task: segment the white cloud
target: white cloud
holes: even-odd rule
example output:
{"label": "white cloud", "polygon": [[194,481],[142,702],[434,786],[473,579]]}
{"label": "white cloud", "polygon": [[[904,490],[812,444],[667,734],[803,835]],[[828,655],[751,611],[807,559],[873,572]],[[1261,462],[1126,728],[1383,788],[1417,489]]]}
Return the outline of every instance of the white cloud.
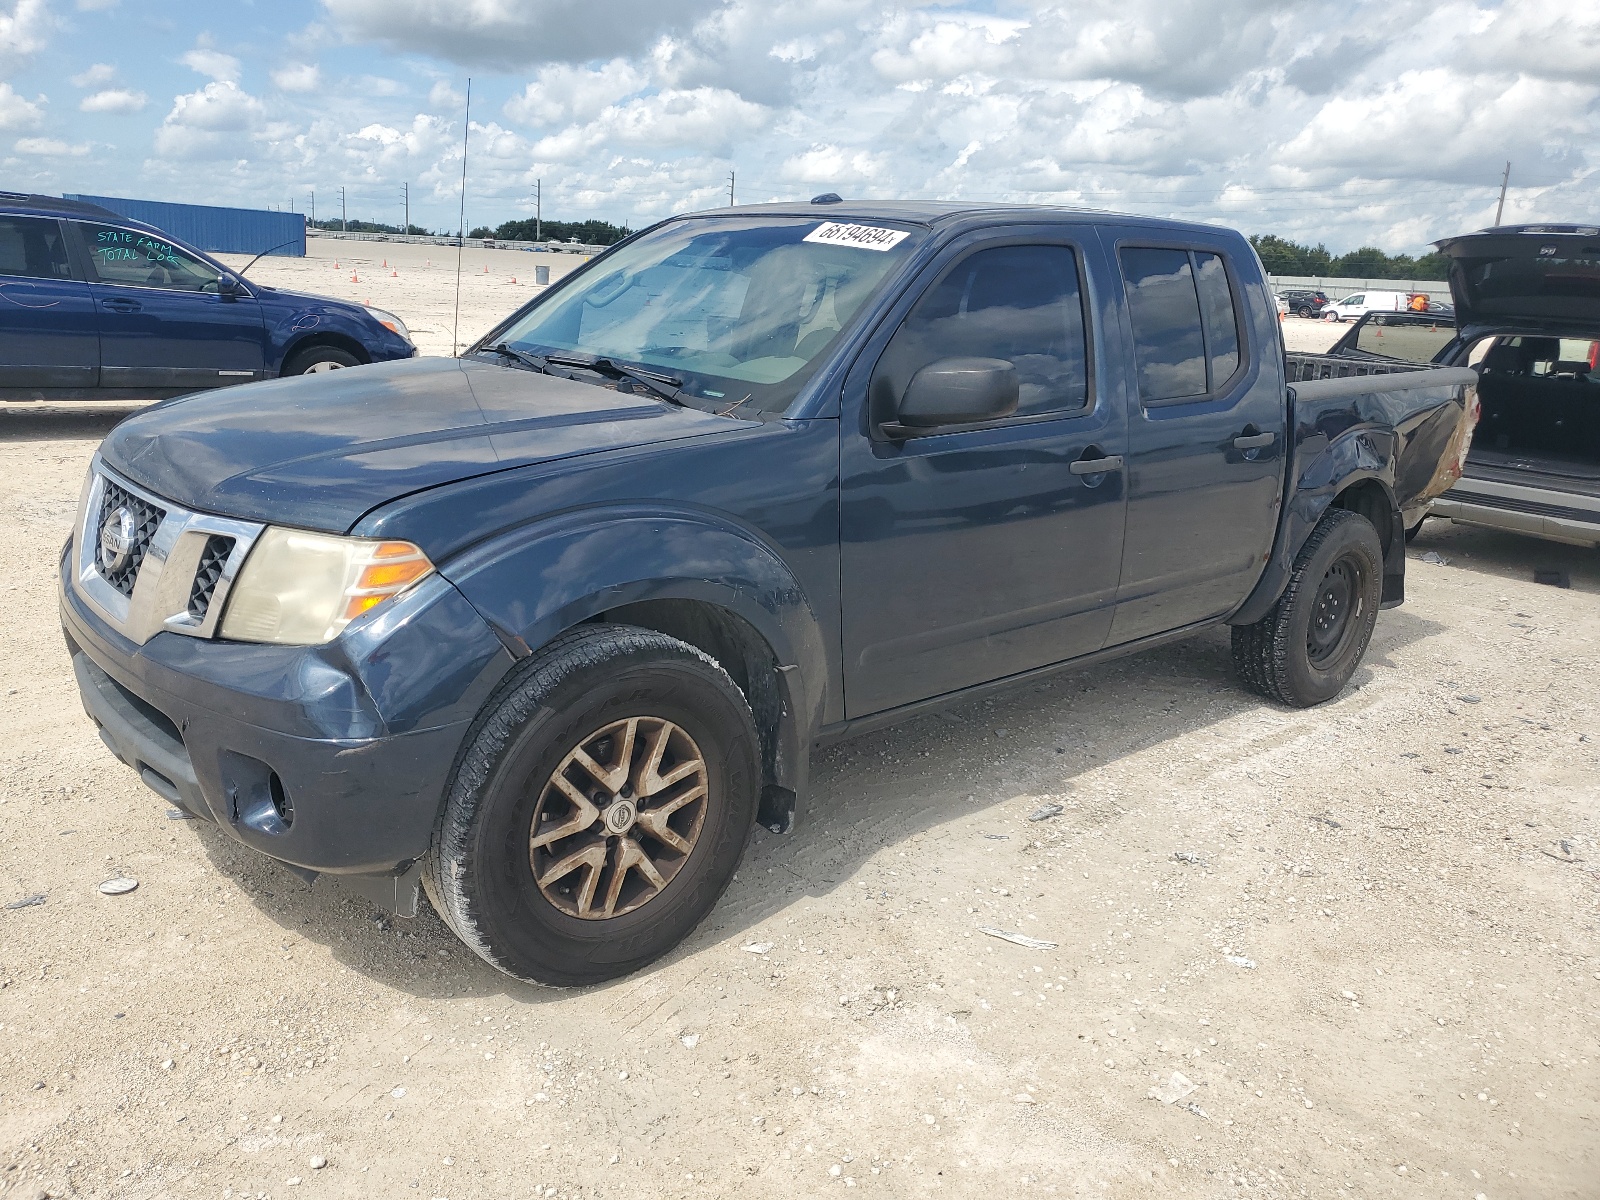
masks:
{"label": "white cloud", "polygon": [[237,83],[240,77],[241,65],[237,58],[222,52],[202,46],[185,53],[181,58],[182,62],[196,72],[220,82]]}
{"label": "white cloud", "polygon": [[124,114],[136,113],[143,110],[146,106],[148,99],[146,92],[127,89],[111,89],[92,94],[83,98],[79,105],[80,111],[91,113]]}
{"label": "white cloud", "polygon": [[14,146],[16,153],[42,157],[82,157],[87,155],[91,148],[88,143],[70,144],[58,139],[43,137],[19,139]]}
{"label": "white cloud", "polygon": [[604,108],[590,123],[571,126],[536,143],[535,155],[557,161],[593,154],[597,147],[612,145],[632,147],[692,147],[714,154],[727,154],[735,143],[758,132],[770,122],[772,114],[767,108],[750,102],[725,89],[702,87],[686,90],[671,89]]}
{"label": "white cloud", "polygon": [[121,0],[76,0],[76,7],[81,11],[103,11],[116,7]]}
{"label": "white cloud", "polygon": [[32,102],[14,91],[10,83],[0,80],[0,130],[11,130],[35,127],[42,118],[42,108],[43,96]]}
{"label": "white cloud", "polygon": [[806,183],[825,183],[838,185],[859,184],[877,180],[883,173],[886,165],[882,156],[863,150],[849,151],[833,145],[816,145],[802,153],[793,156],[783,163],[780,171],[784,178]]}
{"label": "white cloud", "polygon": [[116,68],[110,64],[102,63],[95,63],[80,73],[71,77],[70,81],[76,88],[87,88],[99,87],[114,80],[116,73]]}
{"label": "white cloud", "polygon": [[241,150],[240,137],[250,133],[261,125],[265,110],[260,100],[241,89],[232,81],[214,81],[198,91],[177,96],[172,109],[156,132],[155,146],[158,153],[180,159],[236,158]]}
{"label": "white cloud", "polygon": [[504,104],[504,114],[515,122],[546,128],[564,121],[592,119],[608,106],[646,87],[649,81],[648,73],[620,57],[595,68],[554,65],[542,68],[524,90]]}
{"label": "white cloud", "polygon": [[0,0],[0,65],[10,61],[21,61],[37,53],[46,45],[53,20],[44,0]]}
{"label": "white cloud", "polygon": [[316,91],[321,85],[321,76],[319,67],[315,64],[291,63],[271,72],[272,83],[281,91],[297,93],[308,93]]}
{"label": "white cloud", "polygon": [[456,89],[448,80],[440,79],[433,84],[429,92],[428,101],[430,107],[436,110],[440,109],[451,110],[459,109],[464,102],[464,94]]}

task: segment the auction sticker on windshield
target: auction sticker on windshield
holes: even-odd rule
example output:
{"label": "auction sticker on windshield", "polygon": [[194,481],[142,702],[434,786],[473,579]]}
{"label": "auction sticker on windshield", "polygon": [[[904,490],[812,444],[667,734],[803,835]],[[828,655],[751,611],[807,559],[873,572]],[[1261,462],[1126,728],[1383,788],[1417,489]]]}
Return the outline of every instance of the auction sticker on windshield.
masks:
{"label": "auction sticker on windshield", "polygon": [[803,238],[805,242],[827,244],[845,245],[877,251],[888,251],[908,236],[907,232],[878,227],[855,224],[825,222]]}

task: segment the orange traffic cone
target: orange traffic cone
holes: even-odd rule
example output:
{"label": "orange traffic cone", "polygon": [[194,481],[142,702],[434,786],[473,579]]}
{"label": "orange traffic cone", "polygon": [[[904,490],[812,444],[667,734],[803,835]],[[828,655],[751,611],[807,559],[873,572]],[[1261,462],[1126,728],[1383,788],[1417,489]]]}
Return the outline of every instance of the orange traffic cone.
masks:
{"label": "orange traffic cone", "polygon": [[335,268],[338,269],[340,268],[340,263],[336,260],[334,264]]}
{"label": "orange traffic cone", "polygon": [[484,272],[482,273],[488,274],[489,272],[489,268],[487,264],[486,264],[484,268]]}
{"label": "orange traffic cone", "polygon": [[397,278],[398,274],[397,271],[391,270],[391,278]]}
{"label": "orange traffic cone", "polygon": [[350,282],[355,283],[361,282],[360,281],[356,273],[353,272],[350,278]]}
{"label": "orange traffic cone", "polygon": [[512,284],[517,284],[517,280],[515,276],[514,275],[511,279]]}
{"label": "orange traffic cone", "polygon": [[382,261],[382,267],[387,268],[388,266],[386,258]]}

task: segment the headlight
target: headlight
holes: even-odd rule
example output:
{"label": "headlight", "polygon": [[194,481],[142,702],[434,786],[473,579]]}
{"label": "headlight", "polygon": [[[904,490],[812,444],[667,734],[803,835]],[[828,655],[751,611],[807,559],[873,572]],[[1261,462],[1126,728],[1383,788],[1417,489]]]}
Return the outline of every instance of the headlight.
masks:
{"label": "headlight", "polygon": [[223,638],[254,642],[306,645],[326,643],[339,635],[350,621],[382,604],[434,570],[423,551],[409,542],[358,539],[271,527],[257,539],[229,593],[220,632]]}
{"label": "headlight", "polygon": [[410,338],[408,329],[402,320],[397,316],[384,310],[369,307],[368,311],[380,324],[409,342]]}

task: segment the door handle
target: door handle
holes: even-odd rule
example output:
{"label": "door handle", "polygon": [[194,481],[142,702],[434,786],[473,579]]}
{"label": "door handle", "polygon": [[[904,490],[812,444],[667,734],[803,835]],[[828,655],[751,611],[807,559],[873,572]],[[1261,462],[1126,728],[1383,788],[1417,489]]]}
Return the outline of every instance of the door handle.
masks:
{"label": "door handle", "polygon": [[1118,454],[1091,459],[1079,459],[1069,463],[1069,470],[1072,474],[1080,476],[1102,474],[1121,470],[1123,466],[1123,457]]}
{"label": "door handle", "polygon": [[102,300],[102,306],[108,310],[121,313],[131,313],[140,311],[142,307],[140,303],[134,300],[123,298],[110,298]]}
{"label": "door handle", "polygon": [[1232,444],[1235,449],[1245,450],[1264,448],[1273,444],[1276,435],[1272,432],[1265,432],[1252,435],[1241,435],[1234,438]]}

